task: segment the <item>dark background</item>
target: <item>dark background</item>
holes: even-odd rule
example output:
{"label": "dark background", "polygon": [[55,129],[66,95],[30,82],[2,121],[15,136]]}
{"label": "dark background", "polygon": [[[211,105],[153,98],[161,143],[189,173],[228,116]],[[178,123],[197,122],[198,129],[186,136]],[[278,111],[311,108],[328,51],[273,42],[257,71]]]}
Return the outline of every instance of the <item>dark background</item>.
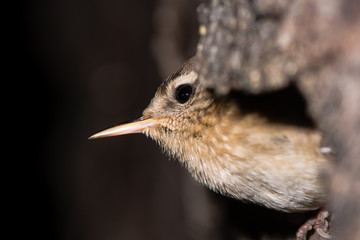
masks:
{"label": "dark background", "polygon": [[100,0],[84,1],[78,0],[20,2],[16,9],[15,17],[19,24],[16,28],[16,46],[12,55],[15,68],[12,73],[15,85],[21,86],[21,94],[23,98],[16,108],[21,135],[16,140],[18,150],[13,154],[17,167],[11,172],[14,194],[12,221],[16,229],[12,231],[12,239],[19,239],[25,236],[40,239],[234,239],[267,239],[293,237],[297,227],[305,221],[302,214],[284,214],[228,199],[211,192],[193,180],[186,170],[175,161],[165,156],[154,142],[142,135],[132,135],[91,141],[87,140],[89,136],[105,128],[139,117],[163,79],[196,52],[197,30],[196,1],[163,1],[135,0],[130,1]]}

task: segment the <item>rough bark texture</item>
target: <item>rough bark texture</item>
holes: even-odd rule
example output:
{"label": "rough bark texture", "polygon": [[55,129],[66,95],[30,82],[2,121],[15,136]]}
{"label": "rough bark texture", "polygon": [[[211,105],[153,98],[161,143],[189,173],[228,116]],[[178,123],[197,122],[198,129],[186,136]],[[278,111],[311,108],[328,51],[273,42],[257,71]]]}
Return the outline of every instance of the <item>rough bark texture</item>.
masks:
{"label": "rough bark texture", "polygon": [[333,211],[337,224],[335,235],[336,239],[360,239],[360,116],[360,14],[360,2],[349,0],[345,1],[307,0],[212,0],[199,6],[200,36],[197,55],[199,61],[197,68],[202,83],[208,87],[213,88],[219,94],[226,94],[231,90],[240,90],[255,93],[275,90],[286,87],[290,82],[295,83],[307,101],[309,113],[326,134],[326,140],[336,151],[333,170],[325,176],[329,183],[329,207]]}

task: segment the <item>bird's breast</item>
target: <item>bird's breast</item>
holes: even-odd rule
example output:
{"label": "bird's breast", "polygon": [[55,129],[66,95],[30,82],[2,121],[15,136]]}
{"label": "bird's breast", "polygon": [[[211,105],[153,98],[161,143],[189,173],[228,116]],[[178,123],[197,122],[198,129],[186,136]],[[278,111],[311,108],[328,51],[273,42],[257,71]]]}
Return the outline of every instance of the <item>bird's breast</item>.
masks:
{"label": "bird's breast", "polygon": [[248,119],[243,119],[242,123],[231,121],[219,121],[218,124],[209,125],[205,128],[199,129],[193,134],[188,134],[186,140],[179,138],[173,141],[179,145],[171,152],[178,157],[189,169],[195,178],[212,189],[226,195],[239,199],[259,203],[268,207],[284,211],[300,211],[314,209],[320,206],[324,199],[324,184],[320,176],[322,170],[327,166],[327,160],[321,155],[319,148],[321,137],[319,133],[313,130],[269,124],[255,125]]}

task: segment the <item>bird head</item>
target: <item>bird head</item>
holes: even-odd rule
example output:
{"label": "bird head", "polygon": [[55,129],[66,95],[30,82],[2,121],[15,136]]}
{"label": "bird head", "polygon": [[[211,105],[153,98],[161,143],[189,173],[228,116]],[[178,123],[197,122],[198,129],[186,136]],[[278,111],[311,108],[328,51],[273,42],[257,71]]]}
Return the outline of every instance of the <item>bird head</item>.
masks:
{"label": "bird head", "polygon": [[143,133],[157,141],[163,146],[167,146],[171,148],[172,145],[181,140],[185,141],[190,137],[199,137],[199,121],[204,115],[208,114],[210,107],[214,101],[214,98],[210,91],[202,87],[199,83],[198,76],[194,69],[194,60],[193,58],[188,61],[162,83],[158,89],[154,97],[139,119],[129,123],[119,125],[105,130],[91,136],[90,139],[100,138],[137,133]]}

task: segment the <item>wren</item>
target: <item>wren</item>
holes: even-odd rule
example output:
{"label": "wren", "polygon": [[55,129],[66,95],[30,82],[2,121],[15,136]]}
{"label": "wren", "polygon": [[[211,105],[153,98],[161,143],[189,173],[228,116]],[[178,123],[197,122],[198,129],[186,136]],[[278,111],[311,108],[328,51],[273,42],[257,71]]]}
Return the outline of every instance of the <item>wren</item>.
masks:
{"label": "wren", "polygon": [[[329,161],[323,154],[329,148],[321,148],[322,134],[310,124],[299,122],[296,116],[296,108],[281,109],[285,99],[273,103],[265,97],[250,96],[232,93],[227,96],[218,96],[212,91],[203,87],[199,82],[197,73],[193,70],[195,61],[193,57],[161,84],[150,104],[143,112],[142,117],[133,122],[116,126],[93,135],[90,139],[137,133],[143,133],[155,140],[169,155],[176,158],[185,165],[195,179],[215,191],[227,196],[244,201],[252,202],[270,208],[285,212],[300,212],[312,210],[323,207],[326,199],[325,182],[321,176],[329,167]],[[297,239],[304,239],[304,232]]]}

